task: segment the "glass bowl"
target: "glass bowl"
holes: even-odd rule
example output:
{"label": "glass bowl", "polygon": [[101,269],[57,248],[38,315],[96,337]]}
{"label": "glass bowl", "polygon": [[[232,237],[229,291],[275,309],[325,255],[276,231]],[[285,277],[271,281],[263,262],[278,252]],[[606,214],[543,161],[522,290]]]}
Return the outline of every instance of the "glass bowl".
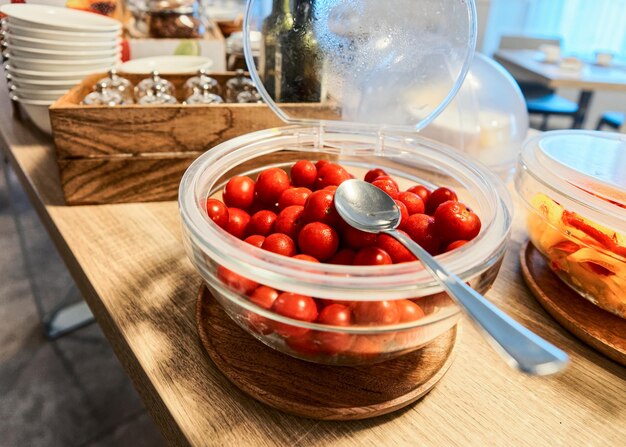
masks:
{"label": "glass bowl", "polygon": [[525,206],[527,230],[531,241],[547,260],[550,268],[558,277],[583,297],[600,307],[626,319],[626,208],[626,175],[623,168],[626,164],[626,136],[615,133],[567,130],[548,132],[527,141],[522,151],[516,176],[516,188]]}
{"label": "glass bowl", "polygon": [[[422,347],[456,324],[460,310],[418,262],[379,266],[348,266],[314,263],[282,256],[255,247],[228,234],[207,217],[204,206],[207,197],[220,198],[225,184],[234,175],[247,175],[253,178],[262,170],[271,166],[287,169],[300,159],[330,159],[340,164],[358,178],[373,167],[382,168],[397,179],[402,189],[418,182],[428,187],[445,186],[455,189],[460,199],[482,217],[482,230],[475,239],[454,251],[438,256],[439,261],[481,293],[487,291],[496,278],[505,250],[511,227],[511,205],[507,190],[499,179],[486,168],[465,160],[462,155],[431,140],[348,132],[301,126],[291,126],[252,133],[220,144],[198,158],[185,173],[179,189],[179,204],[182,220],[184,244],[189,257],[213,295],[233,320],[246,331],[267,345],[291,356],[318,363],[342,365],[354,365],[380,362]],[[353,311],[367,307],[374,311],[395,308],[409,298],[420,307],[424,315],[416,321],[405,323],[332,326],[286,318],[252,302],[248,294],[260,283],[278,290],[314,297],[318,310],[331,303],[344,303]]]}

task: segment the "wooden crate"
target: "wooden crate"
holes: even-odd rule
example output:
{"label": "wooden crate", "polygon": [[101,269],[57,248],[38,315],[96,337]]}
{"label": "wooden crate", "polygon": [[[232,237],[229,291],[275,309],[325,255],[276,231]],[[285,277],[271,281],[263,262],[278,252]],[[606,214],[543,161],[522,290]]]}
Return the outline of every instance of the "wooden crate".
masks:
{"label": "wooden crate", "polygon": [[[50,107],[50,115],[61,180],[66,202],[71,205],[173,200],[177,198],[178,185],[182,175],[191,162],[203,152],[220,143],[243,134],[286,124],[264,104],[174,105],[146,106],[133,105],[112,107],[102,106],[84,106],[79,103],[104,74],[97,74],[87,78]],[[178,99],[182,100],[184,82],[191,74],[163,76],[176,86]],[[223,86],[235,73],[212,73],[213,77]],[[299,104],[291,107],[320,111],[320,104]],[[123,74],[134,84],[147,76],[141,75]]]}

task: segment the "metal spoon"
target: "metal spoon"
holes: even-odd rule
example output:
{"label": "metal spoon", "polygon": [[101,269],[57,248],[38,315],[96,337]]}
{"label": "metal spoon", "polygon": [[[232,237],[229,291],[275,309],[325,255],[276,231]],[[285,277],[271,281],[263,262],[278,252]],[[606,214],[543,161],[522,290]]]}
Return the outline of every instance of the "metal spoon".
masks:
{"label": "metal spoon", "polygon": [[537,375],[546,375],[558,372],[566,366],[569,360],[567,354],[524,327],[487,300],[457,276],[446,269],[425,250],[411,239],[397,230],[401,217],[400,212],[393,199],[386,193],[372,184],[359,180],[349,180],[342,183],[335,192],[334,201],[337,211],[346,222],[357,229],[371,233],[384,233],[397,239],[421,261],[425,268],[440,284],[455,301],[467,312],[474,322],[488,334],[487,338],[510,366],[515,367],[528,374]]}

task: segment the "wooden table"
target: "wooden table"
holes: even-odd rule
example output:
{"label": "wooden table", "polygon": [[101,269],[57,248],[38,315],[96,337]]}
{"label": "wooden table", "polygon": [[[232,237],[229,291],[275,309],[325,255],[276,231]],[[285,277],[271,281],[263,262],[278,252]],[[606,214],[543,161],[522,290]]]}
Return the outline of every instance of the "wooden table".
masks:
{"label": "wooden table", "polygon": [[626,369],[583,345],[555,323],[531,297],[519,274],[518,251],[525,235],[518,219],[502,270],[488,297],[519,321],[571,354],[572,364],[563,375],[545,378],[530,378],[507,368],[467,320],[462,320],[455,361],[438,386],[421,401],[397,413],[370,420],[351,422],[321,422],[299,418],[273,410],[244,395],[217,371],[201,347],[194,320],[195,303],[200,280],[183,251],[178,213],[176,202],[64,207],[51,140],[13,117],[4,89],[0,88],[0,143],[102,328],[165,438],[173,445],[260,446],[278,445],[393,446],[493,445],[510,446],[574,445],[619,446],[626,438]]}
{"label": "wooden table", "polygon": [[574,118],[573,128],[581,128],[594,91],[602,90],[626,92],[626,67],[620,66],[612,66],[606,67],[584,62],[581,70],[569,70],[560,68],[558,64],[542,62],[542,52],[532,50],[499,50],[494,54],[494,58],[506,67],[513,67],[523,71],[533,79],[551,88],[571,88],[580,90],[578,105],[579,109]]}

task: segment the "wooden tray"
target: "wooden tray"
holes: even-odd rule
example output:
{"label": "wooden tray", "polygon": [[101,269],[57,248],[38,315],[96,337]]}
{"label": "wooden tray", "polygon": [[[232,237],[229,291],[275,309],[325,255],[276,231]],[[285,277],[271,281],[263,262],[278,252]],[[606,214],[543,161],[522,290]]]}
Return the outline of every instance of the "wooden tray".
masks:
{"label": "wooden tray", "polygon": [[[68,205],[176,200],[181,176],[191,162],[205,151],[220,143],[249,132],[285,125],[265,104],[164,105],[148,106],[131,105],[111,107],[105,106],[84,106],[80,103],[104,73],[91,75],[50,106],[50,115],[62,186]],[[284,105],[286,111],[297,110],[299,116],[304,117],[325,110],[319,103]],[[162,76],[175,84],[178,100],[184,100],[183,86],[186,80],[195,74]],[[210,73],[221,85],[224,91],[226,81],[234,76],[234,72]],[[135,85],[147,75],[122,74]],[[328,108],[328,118],[334,116]]]}
{"label": "wooden tray", "polygon": [[308,418],[327,420],[347,420],[371,418],[398,410],[418,400],[431,390],[444,375],[452,363],[457,330],[455,326],[422,349],[379,364],[355,367],[322,365],[299,360],[278,352],[255,339],[234,323],[212,296],[206,287],[202,285],[197,302],[197,323],[202,344],[217,367],[233,384],[257,400],[280,410]]}
{"label": "wooden tray", "polygon": [[521,248],[520,257],[523,276],[532,293],[549,314],[563,326],[577,337],[595,349],[621,364],[626,366],[626,320],[621,318],[598,307],[579,295],[557,277],[550,269],[545,259],[530,241]]}

